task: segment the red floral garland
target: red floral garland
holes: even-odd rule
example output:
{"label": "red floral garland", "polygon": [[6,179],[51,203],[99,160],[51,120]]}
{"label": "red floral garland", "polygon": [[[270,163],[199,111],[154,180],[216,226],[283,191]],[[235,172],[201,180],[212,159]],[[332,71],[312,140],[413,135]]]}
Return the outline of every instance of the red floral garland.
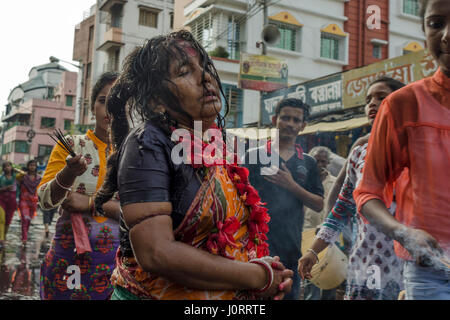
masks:
{"label": "red floral garland", "polygon": [[[226,146],[222,139],[208,143],[202,140],[197,136],[191,134],[190,140],[191,154],[190,165],[194,168],[207,168],[219,165],[223,165],[226,169],[229,177],[237,189],[241,199],[248,208],[249,206],[250,215],[247,221],[247,225],[249,236],[248,242],[246,247],[250,253],[254,252],[257,256],[251,256],[250,259],[257,258],[269,255],[267,240],[268,224],[270,217],[267,213],[268,209],[264,207],[257,191],[250,183],[248,178],[249,172],[247,168],[241,167],[237,164],[237,155],[233,154],[233,159],[231,164],[226,161],[223,156],[226,151]],[[231,259],[235,258],[227,254],[225,249],[227,245],[233,246],[237,246],[233,234],[238,230],[241,225],[235,216],[227,218],[224,222],[220,221],[216,222],[216,227],[208,238],[206,245],[209,251],[214,254],[218,254]],[[210,155],[205,155],[205,149],[213,144],[217,147],[212,150],[219,150],[220,155],[214,152]],[[202,150],[201,154],[195,153],[195,150]],[[212,129],[220,130],[215,124]],[[183,141],[181,136],[179,142]]]}

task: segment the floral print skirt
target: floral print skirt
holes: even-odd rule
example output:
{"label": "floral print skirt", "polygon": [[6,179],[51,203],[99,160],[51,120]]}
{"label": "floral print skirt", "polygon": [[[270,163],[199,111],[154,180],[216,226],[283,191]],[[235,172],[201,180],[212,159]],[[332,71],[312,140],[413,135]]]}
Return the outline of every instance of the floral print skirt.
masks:
{"label": "floral print skirt", "polygon": [[84,215],[83,219],[89,231],[89,236],[92,252],[78,254],[75,250],[75,243],[69,214],[65,213],[57,221],[55,234],[50,247],[41,265],[40,286],[40,295],[42,300],[108,300],[113,290],[110,281],[111,274],[115,267],[115,256],[119,243],[119,226],[116,221],[109,219],[100,223],[90,216]]}

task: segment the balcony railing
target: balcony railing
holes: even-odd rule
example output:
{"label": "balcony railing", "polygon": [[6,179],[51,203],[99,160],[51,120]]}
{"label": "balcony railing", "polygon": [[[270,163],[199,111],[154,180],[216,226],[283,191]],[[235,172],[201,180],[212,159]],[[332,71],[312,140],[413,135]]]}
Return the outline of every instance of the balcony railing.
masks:
{"label": "balcony railing", "polygon": [[126,0],[98,0],[97,2],[99,10],[101,11],[105,11],[109,12],[112,7],[116,4],[120,4],[124,5],[124,4],[129,1]]}
{"label": "balcony railing", "polygon": [[122,41],[122,28],[112,27],[106,31],[104,35],[104,39],[102,43],[98,48],[98,50],[108,51],[109,50],[113,47],[120,47],[124,45]]}
{"label": "balcony railing", "polygon": [[22,122],[16,121],[14,122],[7,122],[6,126],[5,127],[5,131],[17,126],[24,126],[28,127],[30,126],[29,122]]}

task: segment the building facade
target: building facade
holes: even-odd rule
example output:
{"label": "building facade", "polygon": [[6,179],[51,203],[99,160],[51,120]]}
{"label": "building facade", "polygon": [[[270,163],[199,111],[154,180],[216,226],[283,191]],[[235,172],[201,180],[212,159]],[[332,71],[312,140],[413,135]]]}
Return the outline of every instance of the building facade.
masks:
{"label": "building facade", "polygon": [[29,80],[19,85],[12,90],[8,98],[8,103],[2,118],[3,126],[2,136],[3,140],[1,153],[3,160],[7,160],[17,164],[24,164],[31,159],[36,159],[40,162],[45,162],[54,146],[54,141],[47,135],[57,128],[66,131],[72,130],[74,121],[77,83],[77,73],[70,72],[52,60],[50,63],[32,68],[29,74]]}
{"label": "building facade", "polygon": [[82,126],[89,126],[92,122],[90,108],[89,108],[93,74],[92,70],[93,66],[93,60],[95,48],[94,43],[94,38],[96,15],[96,5],[93,5],[90,9],[83,14],[83,21],[75,27],[73,54],[72,60],[77,61],[81,67],[78,75],[76,108],[75,117],[75,124]]}
{"label": "building facade", "polygon": [[174,0],[97,0],[96,4],[89,10],[90,14],[86,15],[84,20],[75,29],[74,54],[73,59],[79,61],[83,66],[81,78],[83,82],[82,86],[82,105],[77,106],[77,124],[88,125],[93,123],[89,109],[91,87],[102,73],[109,71],[120,71],[125,57],[138,46],[143,45],[145,41],[155,36],[168,33],[173,29],[174,19],[173,9],[174,5]]}
{"label": "building facade", "polygon": [[[410,52],[423,49],[425,40],[420,25],[418,0],[276,0],[267,2],[267,22],[277,27],[282,35],[276,44],[267,46],[267,54],[285,61],[289,67],[288,84],[292,85],[363,66]],[[238,89],[239,60],[241,52],[262,54],[261,46],[257,44],[262,40],[261,34],[264,24],[263,1],[251,0],[175,0],[175,29],[188,28],[211,54],[227,51],[219,57],[213,57],[215,64],[226,90],[226,94],[230,93],[230,114],[227,127],[239,127],[258,123],[260,116],[260,93],[256,91]]]}

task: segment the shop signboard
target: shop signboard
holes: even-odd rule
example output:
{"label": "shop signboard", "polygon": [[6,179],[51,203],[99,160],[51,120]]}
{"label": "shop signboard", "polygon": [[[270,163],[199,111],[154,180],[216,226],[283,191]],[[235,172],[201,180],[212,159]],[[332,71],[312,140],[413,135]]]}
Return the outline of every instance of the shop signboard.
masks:
{"label": "shop signboard", "polygon": [[391,77],[406,84],[428,77],[434,74],[438,67],[430,53],[426,50],[422,50],[417,52],[411,53],[394,58],[385,60],[360,68],[347,71],[343,73],[343,102],[344,108],[351,108],[363,105],[365,104],[365,95],[370,83],[383,76]]}
{"label": "shop signboard", "polygon": [[342,73],[333,75],[310,81],[272,92],[264,94],[261,99],[262,103],[262,125],[270,124],[278,102],[284,98],[297,98],[308,104],[311,108],[311,115],[314,116],[324,114],[343,109],[342,98]]}
{"label": "shop signboard", "polygon": [[239,88],[244,89],[255,90],[265,92],[270,92],[287,87],[288,75],[288,67],[285,61],[270,56],[260,55],[253,55],[245,53],[242,53],[240,63],[239,84]]}

